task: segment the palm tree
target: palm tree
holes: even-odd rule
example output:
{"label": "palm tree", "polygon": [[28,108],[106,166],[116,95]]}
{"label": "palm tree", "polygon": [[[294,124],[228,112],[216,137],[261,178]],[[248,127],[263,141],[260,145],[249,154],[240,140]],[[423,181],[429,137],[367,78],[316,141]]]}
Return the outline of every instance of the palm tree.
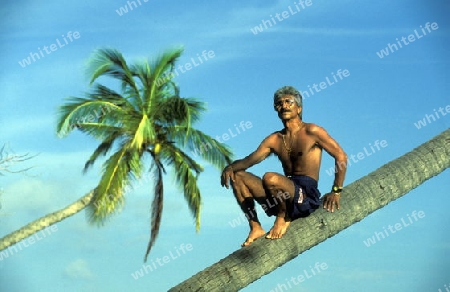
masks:
{"label": "palm tree", "polygon": [[[145,62],[128,65],[120,52],[114,49],[98,49],[91,59],[89,67],[91,90],[85,97],[70,97],[65,105],[60,107],[57,128],[59,136],[66,136],[75,128],[101,141],[84,166],[85,172],[100,158],[112,153],[103,163],[103,172],[99,182],[95,189],[74,203],[59,211],[37,220],[0,240],[0,251],[45,227],[67,218],[87,207],[90,223],[101,225],[114,213],[119,211],[124,202],[125,189],[131,185],[133,181],[141,178],[146,168],[154,175],[154,194],[151,210],[151,223],[150,238],[145,256],[145,261],[158,235],[163,209],[163,176],[166,172],[164,166],[172,166],[177,183],[196,222],[196,231],[200,228],[201,195],[197,183],[198,176],[204,169],[184,151],[189,150],[198,153],[197,149],[209,147],[206,151],[199,151],[204,160],[221,169],[231,162],[231,152],[229,148],[192,126],[205,109],[204,103],[192,98],[181,98],[179,89],[172,79],[176,61],[182,53],[183,49],[176,49],[165,52],[153,62]],[[118,92],[95,81],[102,76],[111,77],[119,82]]]}
{"label": "palm tree", "polygon": [[173,292],[178,291],[237,291],[276,269],[305,251],[333,236],[353,224],[363,219],[371,213],[402,196],[429,179],[450,167],[450,130],[448,129],[444,132],[405,155],[390,162],[375,171],[345,187],[341,201],[343,208],[336,213],[328,213],[321,208],[308,217],[291,223],[290,230],[282,239],[274,241],[268,240],[258,240],[250,246],[242,248],[169,290]]}

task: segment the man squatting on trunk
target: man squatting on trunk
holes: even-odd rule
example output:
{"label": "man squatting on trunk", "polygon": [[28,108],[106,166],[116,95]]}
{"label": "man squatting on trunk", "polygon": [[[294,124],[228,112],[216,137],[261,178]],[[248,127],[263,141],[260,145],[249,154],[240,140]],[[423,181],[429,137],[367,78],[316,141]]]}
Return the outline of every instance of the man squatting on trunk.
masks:
{"label": "man squatting on trunk", "polygon": [[[248,236],[242,246],[248,246],[256,239],[266,234],[259,221],[255,209],[255,201],[261,205],[268,216],[276,216],[274,224],[266,236],[269,239],[277,239],[282,237],[286,232],[291,221],[303,217],[307,217],[320,206],[320,193],[317,189],[322,152],[324,150],[335,159],[335,177],[331,192],[323,196],[323,208],[330,212],[340,208],[340,198],[346,171],[347,155],[335,140],[323,128],[312,123],[302,122],[302,97],[298,90],[291,86],[285,86],[276,91],[274,95],[274,108],[283,124],[284,128],[271,134],[263,140],[257,149],[243,159],[237,160],[224,168],[221,177],[221,184],[227,188],[231,187],[239,205],[249,221],[250,231]],[[284,175],[273,172],[266,172],[262,179],[247,171],[247,169],[267,158],[271,154],[275,154],[281,162]]]}

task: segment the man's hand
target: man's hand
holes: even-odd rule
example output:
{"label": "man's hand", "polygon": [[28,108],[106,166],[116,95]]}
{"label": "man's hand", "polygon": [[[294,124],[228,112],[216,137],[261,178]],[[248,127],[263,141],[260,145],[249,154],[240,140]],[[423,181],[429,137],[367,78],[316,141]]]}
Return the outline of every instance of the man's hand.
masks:
{"label": "man's hand", "polygon": [[225,186],[228,190],[229,186],[229,181],[230,179],[234,182],[235,180],[235,176],[233,168],[229,165],[226,167],[225,167],[222,173],[221,178],[221,183],[222,187]]}
{"label": "man's hand", "polygon": [[326,208],[328,212],[334,212],[335,204],[337,208],[338,211],[340,208],[340,194],[332,193],[328,193],[324,195],[323,200],[323,207],[325,210]]}

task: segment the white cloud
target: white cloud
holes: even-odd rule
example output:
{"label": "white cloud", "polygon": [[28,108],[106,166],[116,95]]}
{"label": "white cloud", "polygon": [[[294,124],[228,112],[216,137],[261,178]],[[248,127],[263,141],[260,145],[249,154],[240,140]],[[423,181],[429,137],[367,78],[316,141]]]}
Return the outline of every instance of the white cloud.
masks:
{"label": "white cloud", "polygon": [[83,259],[77,259],[69,264],[64,270],[64,274],[70,278],[78,280],[90,280],[95,278],[95,277],[91,270],[87,261]]}

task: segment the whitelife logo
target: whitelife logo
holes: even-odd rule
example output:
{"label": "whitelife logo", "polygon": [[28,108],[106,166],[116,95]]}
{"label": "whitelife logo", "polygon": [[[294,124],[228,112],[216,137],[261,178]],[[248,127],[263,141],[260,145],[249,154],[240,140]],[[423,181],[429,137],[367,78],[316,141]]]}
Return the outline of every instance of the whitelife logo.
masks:
{"label": "whitelife logo", "polygon": [[28,57],[18,62],[21,67],[23,68],[27,66],[31,65],[32,61],[35,62],[57,50],[64,47],[70,43],[80,38],[81,36],[79,32],[77,31],[71,32],[73,31],[69,31],[66,35],[62,34],[62,41],[58,38],[56,39],[56,43],[50,44],[49,46],[45,46],[41,49],[42,48],[38,47],[38,53],[36,52],[30,52]]}
{"label": "whitelife logo", "polygon": [[148,275],[149,271],[152,272],[158,268],[163,266],[180,257],[188,252],[192,251],[194,249],[193,248],[192,244],[186,244],[182,243],[179,247],[174,247],[175,251],[175,252],[170,251],[168,255],[164,256],[161,258],[152,259],[151,264],[147,265],[144,264],[140,270],[138,270],[131,274],[132,277],[136,280],[144,276],[144,273]]}
{"label": "whitelife logo", "polygon": [[[445,112],[443,107],[439,107],[438,111],[437,112],[435,108],[434,111],[434,115],[432,114],[430,115],[426,114],[424,118],[421,120],[419,120],[415,123],[414,124],[417,129],[420,129],[435,121],[441,117],[443,117],[450,113],[450,105],[447,105],[445,108]],[[438,114],[440,113],[441,115]]]}
{"label": "whitelife logo", "polygon": [[[367,248],[371,246],[392,234],[397,233],[395,232],[402,230],[404,226],[405,227],[409,226],[421,219],[425,217],[425,215],[424,211],[418,211],[418,213],[415,209],[411,214],[411,217],[408,213],[406,222],[403,216],[400,221],[402,221],[392,225],[388,225],[387,230],[384,226],[382,232],[374,232],[373,236],[363,241]],[[414,220],[411,218],[412,216]]]}
{"label": "whitelife logo", "polygon": [[45,238],[50,236],[54,233],[58,231],[58,227],[57,225],[53,225],[53,226],[48,227],[36,233],[32,236],[26,239],[21,241],[14,245],[9,247],[5,250],[0,252],[0,261],[2,261],[5,257],[5,259],[12,255],[16,254],[23,249],[28,247]]}
{"label": "whitelife logo", "polygon": [[190,70],[202,64],[215,57],[215,52],[212,50],[208,50],[210,51],[203,50],[200,57],[198,53],[196,54],[198,63],[197,61],[196,63],[196,59],[193,57],[190,58],[190,62],[186,62],[185,64],[179,64],[176,69],[173,70],[173,72],[169,72],[164,74],[156,80],[157,87],[158,86],[159,86],[166,82],[175,77],[177,77],[180,75],[179,70],[181,73],[185,73]]}
{"label": "whitelife logo", "polygon": [[[141,0],[137,0],[135,1],[127,1],[127,5],[126,5],[115,10],[119,16],[121,16],[136,8],[137,8],[143,5],[141,2]],[[146,3],[150,0],[142,0],[145,4]],[[137,3],[135,2],[137,1]]]}
{"label": "whitelife logo", "polygon": [[[348,169],[348,167],[352,166],[352,163],[357,163],[362,160],[369,156],[370,156],[380,151],[384,148],[388,146],[388,144],[386,140],[376,140],[373,146],[370,142],[369,144],[370,150],[365,147],[364,146],[363,151],[357,153],[356,155],[354,154],[349,155],[346,164],[339,164],[337,167],[341,168],[342,169],[345,165]],[[326,173],[330,176],[331,176],[338,171],[337,170],[335,165],[326,170]],[[377,150],[374,149],[376,148]]]}
{"label": "whitelife logo", "polygon": [[301,0],[297,2],[294,2],[295,9],[292,8],[291,5],[287,6],[288,10],[286,10],[280,13],[276,13],[274,19],[273,15],[270,15],[270,20],[261,20],[261,24],[260,25],[250,29],[253,34],[256,35],[263,32],[264,30],[269,28],[278,23],[275,19],[275,18],[280,22],[304,10],[308,7],[312,5],[312,0],[307,0],[305,1]]}
{"label": "whitelife logo", "polygon": [[420,26],[422,34],[415,29],[413,34],[409,34],[408,37],[402,36],[401,41],[397,38],[396,37],[397,44],[393,43],[395,44],[388,43],[387,47],[375,53],[377,54],[379,58],[383,58],[388,56],[391,53],[393,53],[397,51],[402,48],[403,48],[402,43],[406,46],[415,41],[427,35],[427,30],[429,34],[430,33],[435,30],[439,28],[437,23],[435,22],[431,23],[427,22],[424,29],[422,26]]}

